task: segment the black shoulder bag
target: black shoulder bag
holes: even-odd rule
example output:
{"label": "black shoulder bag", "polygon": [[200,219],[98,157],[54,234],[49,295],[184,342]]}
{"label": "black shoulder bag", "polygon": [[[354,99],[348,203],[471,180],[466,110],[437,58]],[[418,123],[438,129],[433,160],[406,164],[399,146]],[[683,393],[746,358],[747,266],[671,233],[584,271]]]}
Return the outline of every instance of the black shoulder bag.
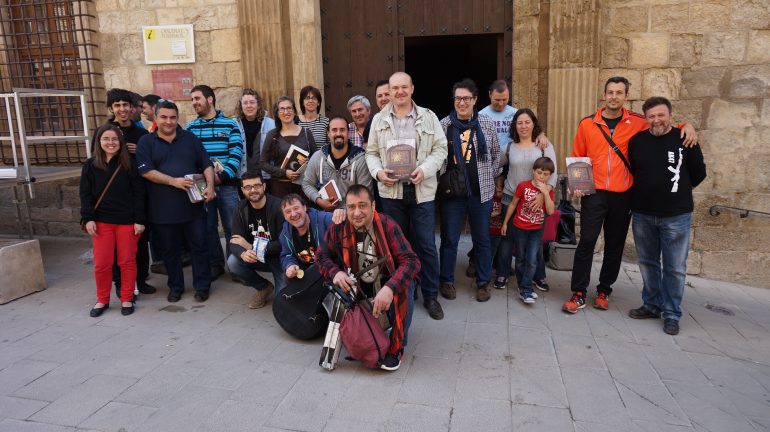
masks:
{"label": "black shoulder bag", "polygon": [[460,198],[464,198],[468,196],[468,191],[466,186],[465,173],[465,163],[470,146],[468,146],[459,163],[451,164],[448,156],[447,161],[447,169],[439,178],[437,190],[437,197],[441,199]]}
{"label": "black shoulder bag", "polygon": [[599,129],[604,137],[607,141],[609,145],[612,149],[622,161],[630,173],[631,169],[630,164],[626,158],[612,139],[603,129],[600,124],[594,123]]}

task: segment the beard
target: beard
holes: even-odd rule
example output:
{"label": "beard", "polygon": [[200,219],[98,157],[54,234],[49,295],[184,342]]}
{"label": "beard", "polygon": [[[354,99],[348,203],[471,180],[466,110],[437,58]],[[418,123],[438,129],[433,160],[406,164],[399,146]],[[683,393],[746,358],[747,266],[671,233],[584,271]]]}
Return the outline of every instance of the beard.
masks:
{"label": "beard", "polygon": [[671,128],[670,124],[666,123],[660,123],[662,124],[655,125],[651,125],[649,129],[651,134],[655,136],[661,136],[666,134]]}
{"label": "beard", "polygon": [[344,149],[345,145],[345,139],[343,138],[339,138],[338,140],[336,137],[332,144],[335,150],[340,150]]}

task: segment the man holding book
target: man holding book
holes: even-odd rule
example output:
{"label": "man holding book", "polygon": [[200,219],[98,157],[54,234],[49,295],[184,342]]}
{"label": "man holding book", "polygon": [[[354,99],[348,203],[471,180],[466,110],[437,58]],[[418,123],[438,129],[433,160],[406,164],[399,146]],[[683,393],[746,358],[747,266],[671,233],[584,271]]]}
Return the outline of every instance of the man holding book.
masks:
{"label": "man holding book", "polygon": [[348,137],[348,125],[345,119],[341,117],[335,117],[330,120],[328,134],[329,144],[325,145],[320,151],[314,153],[306,167],[303,179],[303,191],[309,200],[325,211],[332,211],[336,208],[341,208],[344,204],[342,199],[351,185],[360,184],[371,190],[372,178],[366,163],[364,148],[350,145]]}

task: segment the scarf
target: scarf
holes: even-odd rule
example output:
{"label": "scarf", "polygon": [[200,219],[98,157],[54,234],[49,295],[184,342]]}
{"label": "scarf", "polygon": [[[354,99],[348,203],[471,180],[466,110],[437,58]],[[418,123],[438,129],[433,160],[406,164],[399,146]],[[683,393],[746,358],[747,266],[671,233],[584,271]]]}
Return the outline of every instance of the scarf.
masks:
{"label": "scarf", "polygon": [[[387,238],[384,231],[378,211],[373,211],[373,221],[372,226],[369,231],[369,235],[373,234],[375,245],[375,254],[379,257],[386,257],[384,264],[389,275],[395,274],[395,264],[387,243]],[[360,270],[355,233],[352,223],[344,223],[343,229],[342,246],[343,260],[346,267],[351,269],[351,273],[356,273]]]}
{"label": "scarf", "polygon": [[448,137],[452,143],[452,147],[449,160],[454,160],[450,157],[454,155],[459,160],[463,154],[460,135],[462,131],[470,129],[471,131],[469,142],[475,144],[477,160],[485,161],[487,157],[487,150],[486,141],[478,120],[478,113],[475,109],[470,120],[462,120],[458,118],[455,109],[450,114],[450,124]]}

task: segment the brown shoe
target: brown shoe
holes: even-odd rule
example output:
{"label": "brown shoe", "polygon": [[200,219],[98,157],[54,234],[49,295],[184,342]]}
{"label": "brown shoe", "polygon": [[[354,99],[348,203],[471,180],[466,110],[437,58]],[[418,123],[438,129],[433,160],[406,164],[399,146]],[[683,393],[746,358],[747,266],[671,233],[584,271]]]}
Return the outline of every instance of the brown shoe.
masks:
{"label": "brown shoe", "polygon": [[447,299],[452,300],[456,298],[456,289],[454,285],[450,283],[444,282],[443,281],[440,285],[440,293],[443,297]]}
{"label": "brown shoe", "polygon": [[489,300],[491,296],[490,289],[489,290],[489,285],[488,283],[478,287],[476,297],[478,302],[485,302]]}
{"label": "brown shoe", "polygon": [[261,308],[265,306],[269,297],[274,291],[274,285],[269,282],[266,288],[257,292],[251,301],[248,305],[249,309],[257,309]]}

